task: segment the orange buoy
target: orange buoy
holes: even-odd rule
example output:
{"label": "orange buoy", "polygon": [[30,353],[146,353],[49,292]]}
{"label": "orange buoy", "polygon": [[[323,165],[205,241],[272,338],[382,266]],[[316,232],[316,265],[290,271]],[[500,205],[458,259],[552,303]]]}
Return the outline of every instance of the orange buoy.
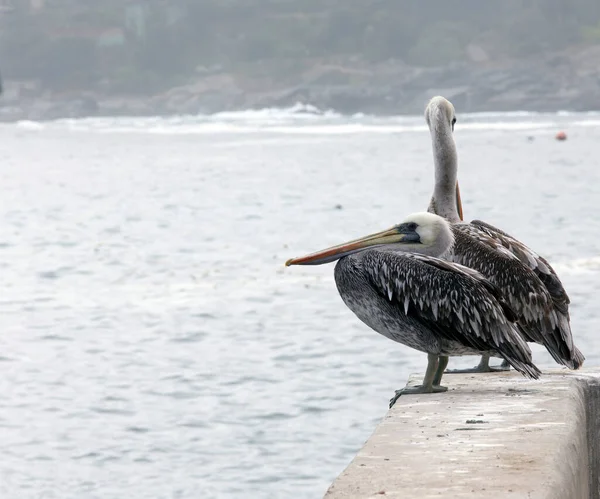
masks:
{"label": "orange buoy", "polygon": [[563,141],[567,139],[567,136],[565,132],[564,131],[560,131],[555,135],[556,140]]}

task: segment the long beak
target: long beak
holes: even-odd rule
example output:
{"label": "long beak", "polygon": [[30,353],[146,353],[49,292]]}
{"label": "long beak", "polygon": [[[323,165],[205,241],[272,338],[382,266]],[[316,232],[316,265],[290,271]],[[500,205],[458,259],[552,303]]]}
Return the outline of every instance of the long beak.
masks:
{"label": "long beak", "polygon": [[460,220],[462,221],[464,220],[463,215],[462,203],[461,201],[460,190],[458,180],[456,183],[456,197],[457,209]]}
{"label": "long beak", "polygon": [[411,234],[399,233],[397,227],[393,228],[341,244],[301,257],[289,259],[285,264],[286,266],[295,265],[318,265],[332,262],[346,256],[370,247],[392,244],[404,241],[418,240],[418,235],[414,234],[417,239],[412,239]]}

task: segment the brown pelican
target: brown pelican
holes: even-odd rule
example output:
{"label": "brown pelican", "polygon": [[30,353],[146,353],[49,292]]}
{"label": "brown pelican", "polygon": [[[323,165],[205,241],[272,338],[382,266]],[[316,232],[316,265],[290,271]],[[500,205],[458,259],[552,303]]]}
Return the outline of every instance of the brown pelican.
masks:
{"label": "brown pelican", "polygon": [[[582,364],[585,358],[573,343],[568,309],[569,299],[556,273],[545,259],[505,232],[479,220],[468,223],[460,223],[463,217],[457,178],[457,154],[453,134],[456,118],[453,105],[442,96],[432,98],[425,110],[425,118],[430,130],[433,148],[435,172],[435,185],[428,211],[442,216],[450,222],[456,241],[452,251],[445,257],[450,261],[464,265],[478,271],[501,289],[505,300],[509,303],[519,319],[519,330],[526,340],[544,345],[555,360],[572,369],[578,369]],[[484,372],[498,369],[489,367],[489,356],[484,354],[479,365],[474,369],[452,372]]]}
{"label": "brown pelican", "polygon": [[513,324],[515,317],[509,303],[505,301],[499,289],[477,271],[444,259],[454,246],[455,238],[451,225],[441,217],[430,213],[417,213],[390,229],[302,257],[288,260],[285,265],[317,265],[337,261],[334,274],[338,290],[344,302],[365,324],[386,337],[428,354],[428,364],[422,385],[397,391],[389,406],[402,394],[441,392],[448,389],[439,385],[449,356],[466,355],[478,353],[502,357],[523,375],[536,379],[541,373],[532,362],[530,349]]}

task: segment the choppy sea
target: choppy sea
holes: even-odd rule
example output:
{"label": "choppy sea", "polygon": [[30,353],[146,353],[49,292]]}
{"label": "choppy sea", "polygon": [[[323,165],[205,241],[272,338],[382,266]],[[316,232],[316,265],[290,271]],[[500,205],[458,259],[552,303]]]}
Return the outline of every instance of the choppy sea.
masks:
{"label": "choppy sea", "polygon": [[[343,116],[306,106],[290,108],[167,118],[102,118],[2,124],[0,130],[0,495],[3,499],[50,498],[317,498],[346,466],[386,412],[390,395],[404,385],[410,373],[424,371],[425,356],[368,330],[342,303],[333,283],[333,266],[283,268],[287,259],[391,226],[412,212],[426,209],[432,189],[433,169],[429,135],[422,116],[406,117]],[[551,261],[571,296],[572,331],[589,367],[600,364],[600,114],[545,114],[517,113],[459,115],[455,133],[459,154],[459,176],[466,219],[481,218],[513,234]],[[534,357],[539,367],[553,367],[549,354],[534,345]],[[454,366],[471,366],[479,360],[472,357],[451,361]],[[553,139],[559,129],[569,134],[566,142]]]}

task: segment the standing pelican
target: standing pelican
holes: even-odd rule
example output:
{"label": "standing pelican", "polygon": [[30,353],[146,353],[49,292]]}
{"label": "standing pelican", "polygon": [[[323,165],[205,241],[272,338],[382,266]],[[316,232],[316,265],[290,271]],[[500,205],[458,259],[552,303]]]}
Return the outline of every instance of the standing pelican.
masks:
{"label": "standing pelican", "polygon": [[513,324],[514,316],[509,304],[504,300],[498,288],[477,271],[443,259],[452,249],[455,239],[449,223],[441,217],[428,213],[416,213],[391,229],[305,256],[288,260],[285,265],[317,265],[337,261],[334,274],[337,287],[344,302],[362,322],[386,337],[428,354],[428,364],[422,385],[397,391],[390,407],[401,394],[441,392],[448,389],[440,384],[449,356],[476,354],[500,356],[521,373],[532,378],[538,378],[540,372],[532,362],[530,349]]}
{"label": "standing pelican", "polygon": [[[569,299],[559,279],[549,263],[522,243],[499,229],[478,220],[462,224],[462,211],[457,176],[457,154],[453,134],[456,118],[454,108],[448,100],[440,96],[432,98],[425,111],[425,118],[430,130],[433,149],[435,172],[435,185],[428,211],[439,215],[450,221],[456,244],[446,257],[450,261],[464,265],[481,273],[501,290],[505,299],[517,313],[519,330],[526,340],[544,345],[556,361],[572,369],[579,369],[585,358],[573,343],[568,309]],[[489,365],[489,356],[484,354],[480,363],[476,368],[457,372],[484,372],[492,370]]]}

